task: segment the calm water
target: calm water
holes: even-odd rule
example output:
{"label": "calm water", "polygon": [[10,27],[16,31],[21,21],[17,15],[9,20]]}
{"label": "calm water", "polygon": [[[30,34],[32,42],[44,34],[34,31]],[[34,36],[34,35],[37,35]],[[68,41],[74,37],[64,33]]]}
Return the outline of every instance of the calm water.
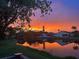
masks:
{"label": "calm water", "polygon": [[75,50],[73,49],[74,43],[64,44],[60,44],[56,42],[52,43],[50,43],[46,42],[45,45],[46,49],[43,49],[43,44],[38,44],[38,43],[30,45],[26,42],[26,43],[22,45],[24,46],[28,46],[32,48],[38,49],[39,50],[43,50],[53,55],[58,56],[64,57],[65,56],[74,56],[78,58],[79,59],[79,49]]}

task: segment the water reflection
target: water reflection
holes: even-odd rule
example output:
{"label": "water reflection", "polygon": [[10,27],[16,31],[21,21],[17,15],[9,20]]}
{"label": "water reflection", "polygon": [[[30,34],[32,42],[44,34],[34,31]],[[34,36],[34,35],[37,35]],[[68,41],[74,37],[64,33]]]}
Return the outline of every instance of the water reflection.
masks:
{"label": "water reflection", "polygon": [[45,43],[45,49],[43,49],[43,44],[35,43],[30,45],[26,42],[22,45],[24,46],[28,46],[32,48],[35,48],[36,49],[45,51],[53,55],[58,56],[64,57],[65,56],[74,56],[78,58],[79,59],[79,49],[75,50],[73,48],[76,43],[68,43],[70,44],[66,43],[68,44],[62,42],[62,44],[60,44],[57,42],[52,43],[46,42]]}
{"label": "water reflection", "polygon": [[[46,51],[53,55],[64,57],[62,56],[75,56],[79,59],[79,31],[69,32],[59,32],[59,35],[58,32],[55,36],[55,33],[44,32],[44,30],[42,31],[36,32],[32,31],[24,32],[26,33],[22,32],[24,33],[19,33],[16,35],[17,43],[23,44],[23,46],[28,46],[32,48],[34,48],[40,50]],[[67,33],[67,35],[63,34],[61,33]]]}

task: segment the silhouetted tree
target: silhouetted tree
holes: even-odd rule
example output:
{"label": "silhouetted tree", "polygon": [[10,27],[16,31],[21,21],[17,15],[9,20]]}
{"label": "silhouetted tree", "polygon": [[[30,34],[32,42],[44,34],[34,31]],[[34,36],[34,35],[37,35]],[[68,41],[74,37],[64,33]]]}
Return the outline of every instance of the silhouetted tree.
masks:
{"label": "silhouetted tree", "polygon": [[28,25],[30,28],[30,23],[31,19],[29,17],[33,15],[35,16],[35,15],[33,11],[37,10],[35,9],[40,9],[42,14],[46,14],[49,12],[47,11],[52,11],[51,6],[50,8],[51,1],[43,0],[0,0],[0,39],[4,39],[5,34],[4,34],[7,29],[8,29],[8,25],[12,23],[16,20],[17,20],[17,18],[21,19],[22,20],[27,20]]}
{"label": "silhouetted tree", "polygon": [[72,26],[72,28],[75,32],[77,29],[77,27],[76,26]]}
{"label": "silhouetted tree", "polygon": [[78,31],[76,26],[72,26],[72,29],[75,30],[71,33],[73,33],[73,37],[79,37],[79,31]]}

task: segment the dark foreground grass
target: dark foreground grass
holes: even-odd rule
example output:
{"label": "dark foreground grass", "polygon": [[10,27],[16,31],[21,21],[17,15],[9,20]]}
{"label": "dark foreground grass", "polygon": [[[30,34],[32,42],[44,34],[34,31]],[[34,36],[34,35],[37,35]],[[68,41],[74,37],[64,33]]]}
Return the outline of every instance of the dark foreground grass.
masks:
{"label": "dark foreground grass", "polygon": [[27,56],[32,59],[77,59],[73,57],[68,57],[60,58],[62,57],[53,56],[46,52],[42,51],[41,51],[27,47],[19,46],[17,46],[15,40],[3,40],[1,41],[0,42],[0,58],[13,55],[15,53],[22,53],[26,56]]}

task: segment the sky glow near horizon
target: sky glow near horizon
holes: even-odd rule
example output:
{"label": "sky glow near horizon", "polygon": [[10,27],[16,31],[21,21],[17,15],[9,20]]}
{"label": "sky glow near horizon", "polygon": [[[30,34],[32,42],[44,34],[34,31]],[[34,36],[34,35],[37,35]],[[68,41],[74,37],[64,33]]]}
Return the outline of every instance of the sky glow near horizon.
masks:
{"label": "sky glow near horizon", "polygon": [[31,25],[33,29],[36,28],[38,28],[35,30],[42,29],[42,26],[45,26],[46,30],[47,31],[52,32],[56,32],[58,29],[67,31],[71,31],[72,30],[71,27],[73,26],[77,26],[78,30],[79,28],[79,22],[78,24],[79,20],[79,0],[51,0],[52,2],[51,6],[53,11],[52,11],[50,15],[45,15],[44,17],[40,17],[41,15],[39,11],[38,10],[34,13],[36,13],[36,16],[32,16],[31,18],[32,20]]}

